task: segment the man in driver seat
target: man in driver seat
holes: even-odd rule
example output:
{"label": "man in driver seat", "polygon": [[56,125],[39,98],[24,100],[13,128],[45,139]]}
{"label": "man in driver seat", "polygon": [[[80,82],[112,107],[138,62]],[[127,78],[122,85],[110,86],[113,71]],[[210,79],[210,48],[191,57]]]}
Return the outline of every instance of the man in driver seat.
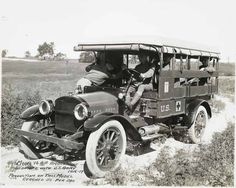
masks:
{"label": "man in driver seat", "polygon": [[[142,53],[138,55],[138,57],[140,62],[141,63],[137,65],[134,70],[135,70],[140,73],[140,75],[143,80],[142,82],[136,83],[133,85],[131,85],[127,92],[126,101],[125,101],[130,112],[132,112],[133,111],[136,104],[138,102],[142,95],[144,91],[149,91],[153,90],[153,85],[151,80],[152,80],[155,69],[154,58],[151,58],[150,55]],[[136,90],[136,92],[132,100],[131,102],[130,95],[131,93],[135,92]]]}
{"label": "man in driver seat", "polygon": [[[86,70],[87,74],[85,76],[78,80],[77,85],[76,83],[77,90],[81,89],[83,93],[86,86],[99,86],[103,84],[106,80],[110,78],[114,78],[118,75],[121,74],[122,70],[123,57],[122,53],[116,52],[98,52],[97,55],[96,61],[90,65],[86,67]],[[80,91],[76,91],[77,94]]]}

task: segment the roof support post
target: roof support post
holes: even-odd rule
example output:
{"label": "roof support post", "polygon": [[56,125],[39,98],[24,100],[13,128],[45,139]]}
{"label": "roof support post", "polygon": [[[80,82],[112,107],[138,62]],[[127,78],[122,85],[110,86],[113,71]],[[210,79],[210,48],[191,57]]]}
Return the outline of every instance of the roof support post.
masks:
{"label": "roof support post", "polygon": [[216,65],[216,60],[217,59],[213,58],[213,66],[215,69]]}
{"label": "roof support post", "polygon": [[[217,75],[216,79],[216,83],[217,93],[219,92],[219,79]],[[219,58],[216,58],[216,71],[219,71]]]}
{"label": "roof support post", "polygon": [[187,56],[186,58],[187,70],[190,70],[191,68],[190,59],[188,55]]}
{"label": "roof support post", "polygon": [[182,74],[183,71],[183,58],[181,53],[180,58],[180,70]]}
{"label": "roof support post", "polygon": [[199,68],[200,64],[199,66],[200,62],[200,56],[198,56],[197,63],[198,70]]}
{"label": "roof support post", "polygon": [[174,49],[173,48],[173,53],[174,55],[172,59],[172,70],[175,70],[176,62],[176,53]]}
{"label": "roof support post", "polygon": [[163,48],[161,48],[160,59],[160,71],[162,71],[163,63],[164,65],[163,60],[164,62],[163,57],[163,50],[164,52]]}

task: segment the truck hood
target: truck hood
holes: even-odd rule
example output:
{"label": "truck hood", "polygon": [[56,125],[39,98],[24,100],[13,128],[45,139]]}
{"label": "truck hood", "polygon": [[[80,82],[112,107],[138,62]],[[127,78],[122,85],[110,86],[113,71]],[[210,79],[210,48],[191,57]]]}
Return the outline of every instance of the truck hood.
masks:
{"label": "truck hood", "polygon": [[104,112],[118,113],[118,98],[113,95],[106,92],[104,92],[100,91],[102,92],[97,92],[81,94],[74,96],[80,100],[82,99],[82,101],[88,104],[91,115],[94,115],[99,113]]}

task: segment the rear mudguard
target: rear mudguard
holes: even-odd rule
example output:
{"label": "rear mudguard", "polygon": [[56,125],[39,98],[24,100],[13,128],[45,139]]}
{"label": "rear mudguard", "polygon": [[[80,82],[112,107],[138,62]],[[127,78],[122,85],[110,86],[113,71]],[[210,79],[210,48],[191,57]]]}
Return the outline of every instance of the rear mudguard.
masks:
{"label": "rear mudguard", "polygon": [[197,110],[200,105],[201,105],[205,107],[209,117],[210,119],[212,116],[212,114],[210,106],[208,102],[202,99],[197,99],[193,100],[188,103],[187,104],[186,109],[186,113],[184,119],[184,125],[188,127],[190,127],[194,122],[194,118],[195,120]]}
{"label": "rear mudguard", "polygon": [[104,123],[109,121],[111,120],[115,120],[119,121],[125,130],[128,136],[133,140],[138,141],[142,141],[142,139],[136,128],[134,127],[128,119],[123,116],[118,114],[108,113],[103,113],[95,115],[93,118],[92,118],[88,120],[84,123],[84,127],[85,131],[90,131],[92,132],[98,130]]}
{"label": "rear mudguard", "polygon": [[39,109],[39,105],[35,105],[33,106],[32,106],[28,108],[23,112],[22,113],[20,116],[21,119],[26,120],[30,120],[35,119],[33,120],[42,119],[44,117],[41,113],[40,115]]}

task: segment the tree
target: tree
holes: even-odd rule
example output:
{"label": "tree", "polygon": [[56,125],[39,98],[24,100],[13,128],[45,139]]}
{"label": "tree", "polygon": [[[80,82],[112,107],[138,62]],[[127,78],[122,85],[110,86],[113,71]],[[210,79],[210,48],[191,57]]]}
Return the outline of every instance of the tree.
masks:
{"label": "tree", "polygon": [[81,52],[79,60],[79,62],[84,62],[88,63],[89,62],[93,62],[95,59],[94,53],[89,51],[84,51],[86,52]]}
{"label": "tree", "polygon": [[66,58],[66,54],[60,52],[56,54],[55,57],[56,60],[62,60]]}
{"label": "tree", "polygon": [[2,57],[6,57],[8,51],[5,49],[3,50],[2,51],[2,55],[1,53]]}
{"label": "tree", "polygon": [[39,56],[50,55],[48,56],[53,56],[54,54],[54,42],[50,42],[50,43],[45,42],[41,45],[39,45],[37,51],[38,49],[39,55]]}
{"label": "tree", "polygon": [[25,52],[25,57],[27,58],[31,57],[31,53],[28,51]]}

